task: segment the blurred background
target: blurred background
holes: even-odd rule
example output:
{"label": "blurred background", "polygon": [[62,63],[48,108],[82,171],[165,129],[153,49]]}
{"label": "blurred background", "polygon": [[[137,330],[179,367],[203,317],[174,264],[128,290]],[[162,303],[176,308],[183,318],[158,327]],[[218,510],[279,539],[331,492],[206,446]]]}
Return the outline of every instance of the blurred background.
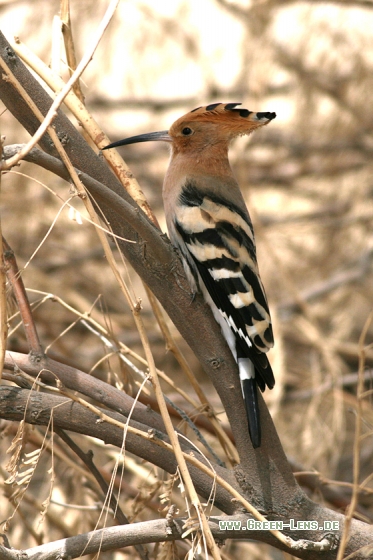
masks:
{"label": "blurred background", "polygon": [[[373,346],[362,352],[361,331],[368,326],[365,344],[371,343],[373,328],[368,322],[373,300],[373,179],[373,40],[373,2],[368,1],[192,0],[122,0],[81,82],[87,108],[112,141],[146,132],[168,129],[176,118],[198,106],[216,102],[240,102],[251,111],[276,111],[277,119],[251,137],[239,138],[231,149],[231,163],[245,197],[256,231],[259,265],[273,318],[276,345],[269,355],[277,382],[274,390],[265,395],[282,443],[296,470],[319,471],[341,499],[349,499],[351,483],[359,363],[366,379],[366,390],[372,387]],[[25,162],[2,178],[2,215],[4,235],[14,250],[35,310],[35,319],[43,345],[52,356],[132,391],[136,384],[134,373],[115,356],[104,359],[109,350],[78,318],[86,311],[107,327],[109,333],[140,356],[144,356],[132,316],[107,265],[93,227],[84,220],[84,210],[75,199],[72,203],[83,218],[62,205],[70,196],[69,184]],[[66,80],[68,76],[58,18],[60,4],[57,0],[0,1],[0,27],[10,41],[16,36]],[[121,148],[120,153],[133,171],[165,231],[161,194],[162,183],[168,161],[168,147],[151,143]],[[158,514],[155,505],[167,479],[147,464],[141,477],[134,457],[126,465],[130,490],[123,498],[130,514],[138,501],[144,504],[138,516],[143,520]],[[142,299],[143,312],[157,365],[188,391],[188,386],[173,355],[168,352],[142,285],[132,271],[122,266],[135,296]],[[101,0],[71,0],[71,21],[78,62],[82,56],[109,3]],[[361,482],[372,474],[373,444],[371,399],[362,400],[364,438],[361,445]],[[86,503],[93,491],[76,495],[77,472],[60,458],[65,482],[55,483],[54,494],[60,493],[60,502]],[[219,399],[191,352],[169,321],[169,327],[224,424],[225,418]],[[289,558],[271,548],[245,543],[227,545],[227,558],[239,558],[250,550],[253,558]],[[7,144],[26,142],[28,135],[2,106],[1,129]],[[11,320],[10,350],[28,351],[17,317]],[[65,520],[71,529],[79,518],[79,530],[89,530],[98,515],[96,511],[83,519],[71,511]],[[43,500],[49,484],[46,469],[38,468],[32,481]],[[23,528],[12,534],[22,535],[22,549],[34,545],[41,528]],[[360,496],[360,512],[365,520],[373,517],[371,490]],[[104,449],[100,458],[109,473],[115,451]],[[173,390],[167,387],[167,395],[182,408],[186,402]],[[11,439],[13,426],[2,421],[5,440]],[[312,498],[324,502],[319,489],[308,490]],[[128,554],[123,551],[102,558],[118,558]],[[61,512],[62,506],[51,505],[49,511]],[[57,295],[64,303],[53,301],[47,294]],[[8,516],[14,506],[3,504]],[[1,472],[7,478],[4,459]]]}

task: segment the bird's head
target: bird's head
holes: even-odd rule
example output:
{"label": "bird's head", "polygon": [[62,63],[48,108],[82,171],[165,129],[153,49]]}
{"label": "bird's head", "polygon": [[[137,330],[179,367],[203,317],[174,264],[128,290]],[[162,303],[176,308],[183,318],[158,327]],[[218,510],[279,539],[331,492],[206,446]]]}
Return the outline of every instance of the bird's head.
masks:
{"label": "bird's head", "polygon": [[164,141],[172,144],[173,152],[192,151],[199,151],[212,146],[220,145],[227,147],[232,139],[238,136],[250,134],[254,130],[268,123],[276,117],[276,112],[254,112],[238,107],[240,103],[215,103],[210,105],[195,109],[175,121],[169,130],[138,135],[112,143],[104,148],[105,149],[141,142],[154,141]]}

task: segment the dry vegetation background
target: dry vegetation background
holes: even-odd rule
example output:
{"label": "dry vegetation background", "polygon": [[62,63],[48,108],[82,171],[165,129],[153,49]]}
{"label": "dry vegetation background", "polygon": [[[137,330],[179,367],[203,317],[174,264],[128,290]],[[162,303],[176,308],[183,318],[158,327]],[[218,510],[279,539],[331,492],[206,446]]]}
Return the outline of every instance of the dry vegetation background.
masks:
{"label": "dry vegetation background", "polygon": [[[197,106],[217,101],[239,101],[253,111],[276,111],[277,119],[250,139],[242,138],[232,147],[231,160],[251,213],[257,237],[259,263],[274,322],[276,345],[270,356],[278,384],[265,396],[287,455],[294,461],[294,469],[319,472],[321,478],[309,476],[308,491],[315,501],[326,501],[318,484],[327,478],[337,498],[327,505],[343,510],[350,500],[359,362],[366,375],[366,389],[371,389],[373,348],[367,347],[363,367],[361,335],[372,311],[373,205],[373,109],[373,2],[307,2],[206,0],[202,2],[180,0],[159,2],[134,0],[122,2],[81,82],[86,105],[113,141],[137,133],[167,129],[176,118]],[[2,178],[2,224],[4,234],[15,253],[34,311],[34,316],[43,347],[51,357],[95,375],[135,395],[142,380],[142,376],[118,357],[119,342],[111,349],[80,318],[87,313],[107,330],[107,339],[121,342],[123,351],[136,368],[146,372],[143,350],[131,313],[104,258],[94,227],[85,220],[85,209],[77,198],[70,202],[83,216],[83,222],[62,203],[71,196],[69,184],[24,162]],[[28,431],[25,455],[36,451],[46,437],[42,455],[8,529],[10,542],[15,548],[24,548],[113,523],[111,513],[100,516],[102,498],[72,453],[42,428],[32,427]],[[9,40],[15,35],[63,77],[67,76],[61,40],[53,18],[60,12],[57,0],[0,1],[0,25]],[[160,516],[163,494],[171,493],[172,477],[126,452],[120,500],[122,508],[132,521]],[[191,413],[197,400],[161,334],[142,283],[118,257],[118,263],[133,294],[142,301],[142,313],[157,366],[175,381],[175,388],[163,383],[165,393],[178,406]],[[160,190],[168,159],[167,147],[149,144],[120,149],[165,230]],[[95,0],[71,0],[71,15],[78,60],[108,3]],[[15,487],[3,482],[9,477],[6,452],[16,432],[17,425],[2,420],[0,520],[13,515]],[[360,482],[373,474],[372,408],[369,396],[362,401],[364,438],[361,443]],[[108,481],[118,457],[118,450],[97,440],[74,436],[84,450],[93,449],[97,464]],[[225,418],[218,396],[188,348],[169,321],[169,328],[223,423]],[[261,544],[233,543],[224,547],[225,558],[289,558],[285,554]],[[29,136],[6,110],[1,115],[1,131],[8,144],[25,142]],[[27,353],[27,346],[17,313],[11,316],[8,349]],[[364,519],[373,520],[372,490],[360,493],[359,510]],[[133,551],[124,550],[99,556],[114,560],[133,556]],[[169,500],[186,509],[176,482]],[[204,435],[222,461],[225,457],[213,436],[206,431]],[[191,429],[175,417],[175,422],[193,440]],[[179,387],[191,395],[192,404],[179,393]],[[186,543],[178,545],[180,556],[187,551]],[[369,325],[365,345],[371,341],[372,329]],[[145,387],[140,400],[153,393]],[[40,515],[51,491],[46,513]],[[23,492],[21,473],[17,479]]]}

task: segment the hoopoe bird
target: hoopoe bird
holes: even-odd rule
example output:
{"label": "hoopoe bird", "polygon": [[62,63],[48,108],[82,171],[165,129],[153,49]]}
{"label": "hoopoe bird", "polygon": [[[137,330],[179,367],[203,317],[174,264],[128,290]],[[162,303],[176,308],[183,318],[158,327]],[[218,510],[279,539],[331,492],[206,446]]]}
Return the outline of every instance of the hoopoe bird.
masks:
{"label": "hoopoe bird", "polygon": [[273,335],[266,295],[259,275],[253,226],[241,192],[231,169],[228,157],[228,147],[235,137],[248,134],[269,122],[277,116],[272,112],[253,112],[239,107],[239,103],[214,103],[191,111],[174,122],[169,131],[154,132],[131,137],[108,145],[105,149],[141,142],[154,141],[164,141],[171,144],[171,157],[163,187],[163,201],[169,235],[173,244],[181,254],[186,274],[193,292],[200,290],[220,327],[237,364],[247,415],[250,436],[254,449],[261,445],[261,431],[257,392],[257,386],[264,392],[266,385],[272,390],[275,380],[266,353],[273,345]]}

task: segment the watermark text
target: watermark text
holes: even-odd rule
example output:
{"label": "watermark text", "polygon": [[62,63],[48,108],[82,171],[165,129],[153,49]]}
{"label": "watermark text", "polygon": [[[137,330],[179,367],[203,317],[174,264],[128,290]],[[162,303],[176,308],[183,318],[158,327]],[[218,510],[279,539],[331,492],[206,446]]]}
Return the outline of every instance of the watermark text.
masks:
{"label": "watermark text", "polygon": [[271,520],[261,521],[250,519],[243,523],[241,521],[219,520],[219,529],[223,531],[242,531],[251,530],[260,531],[277,530],[282,531],[285,529],[289,529],[294,531],[309,530],[332,531],[339,531],[339,521],[327,521],[319,522],[315,520],[308,520],[306,521],[290,519],[288,522]]}

